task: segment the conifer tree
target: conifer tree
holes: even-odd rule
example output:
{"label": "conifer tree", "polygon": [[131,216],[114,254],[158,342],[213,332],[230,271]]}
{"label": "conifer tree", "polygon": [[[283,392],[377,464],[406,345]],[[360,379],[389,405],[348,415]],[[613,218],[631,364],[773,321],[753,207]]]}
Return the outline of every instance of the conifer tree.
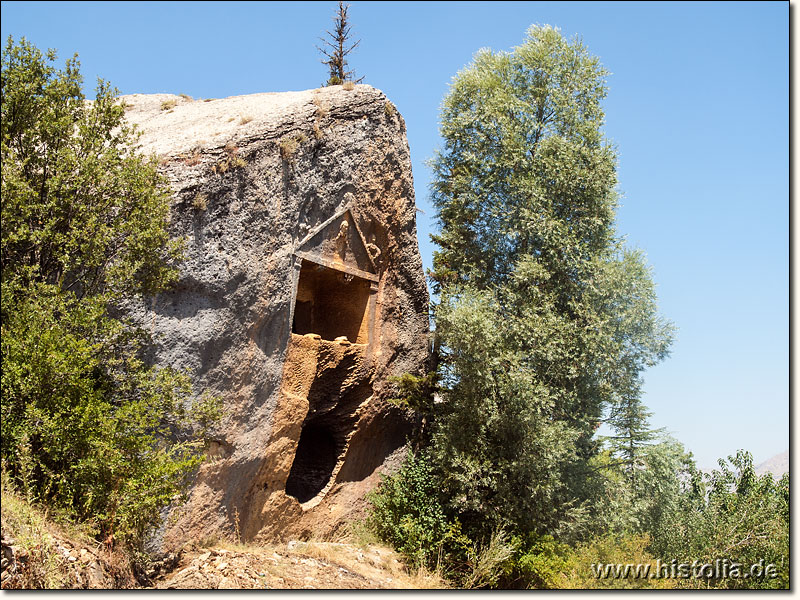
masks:
{"label": "conifer tree", "polygon": [[359,83],[363,81],[363,77],[354,80],[355,71],[347,69],[348,63],[346,58],[360,43],[361,39],[351,43],[350,39],[351,29],[348,14],[349,4],[345,4],[340,0],[338,4],[338,9],[334,19],[334,30],[326,32],[331,41],[321,38],[326,47],[316,47],[326,57],[321,61],[329,67],[329,77],[325,86],[340,85],[348,81]]}

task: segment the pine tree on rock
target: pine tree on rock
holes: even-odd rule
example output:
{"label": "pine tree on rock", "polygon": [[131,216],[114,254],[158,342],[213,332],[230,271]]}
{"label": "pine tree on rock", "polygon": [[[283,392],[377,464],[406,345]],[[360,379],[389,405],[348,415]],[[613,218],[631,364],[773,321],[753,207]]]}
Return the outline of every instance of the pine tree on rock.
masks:
{"label": "pine tree on rock", "polygon": [[344,3],[340,0],[338,6],[338,10],[334,18],[334,31],[325,31],[332,41],[321,38],[327,48],[317,46],[318,50],[326,57],[322,62],[329,67],[329,77],[326,86],[341,85],[348,81],[355,83],[362,83],[363,77],[354,80],[355,71],[346,69],[348,65],[346,57],[359,45],[361,40],[350,43],[351,26],[348,16],[349,5]]}

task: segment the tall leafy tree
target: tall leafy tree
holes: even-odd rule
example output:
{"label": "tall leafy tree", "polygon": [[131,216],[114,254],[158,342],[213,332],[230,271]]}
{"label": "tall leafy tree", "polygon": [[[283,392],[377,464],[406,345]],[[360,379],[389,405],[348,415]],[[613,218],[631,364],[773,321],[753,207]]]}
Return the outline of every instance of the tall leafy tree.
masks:
{"label": "tall leafy tree", "polygon": [[[452,507],[478,528],[503,527],[536,532],[564,530],[577,520],[588,461],[599,448],[594,434],[606,410],[639,399],[641,370],[666,356],[672,328],[658,317],[650,274],[640,253],[625,250],[614,230],[616,197],[616,154],[602,134],[606,71],[578,40],[569,41],[552,27],[531,27],[524,43],[510,52],[479,51],[472,63],[455,77],[443,106],[441,124],[443,146],[433,159],[432,195],[440,223],[432,277],[441,299],[434,315],[441,348],[442,391],[433,455]],[[628,430],[642,443],[642,411]]]}
{"label": "tall leafy tree", "polygon": [[[43,53],[23,39],[18,45],[10,37],[2,55],[2,242],[0,249],[2,292],[2,467],[30,497],[68,510],[78,518],[95,522],[107,540],[116,539],[136,544],[186,482],[186,477],[199,462],[201,423],[184,408],[192,402],[188,378],[170,370],[149,368],[142,361],[145,333],[113,313],[122,298],[157,292],[175,279],[180,247],[168,234],[169,194],[157,173],[155,161],[134,153],[135,139],[112,87],[100,80],[94,101],[85,100],[77,58],[69,59],[62,71],[53,66],[55,51]],[[213,418],[214,404],[204,402],[197,415]]]}

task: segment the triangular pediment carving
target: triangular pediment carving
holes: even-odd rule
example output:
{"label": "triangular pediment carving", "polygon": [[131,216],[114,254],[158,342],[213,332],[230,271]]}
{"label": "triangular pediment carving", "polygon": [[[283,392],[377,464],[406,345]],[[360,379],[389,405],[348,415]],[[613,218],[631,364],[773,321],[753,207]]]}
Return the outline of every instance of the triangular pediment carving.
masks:
{"label": "triangular pediment carving", "polygon": [[298,244],[295,254],[301,258],[373,281],[378,281],[377,271],[371,252],[376,253],[378,249],[367,244],[352,214],[349,209],[344,209],[314,229]]}

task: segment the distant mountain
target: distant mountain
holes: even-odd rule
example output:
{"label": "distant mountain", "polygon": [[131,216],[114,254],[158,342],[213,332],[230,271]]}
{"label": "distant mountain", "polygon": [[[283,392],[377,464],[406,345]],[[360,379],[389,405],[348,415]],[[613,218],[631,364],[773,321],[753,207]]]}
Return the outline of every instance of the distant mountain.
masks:
{"label": "distant mountain", "polygon": [[755,467],[755,474],[762,475],[768,472],[771,472],[775,478],[778,478],[783,474],[789,471],[789,451],[787,450],[772,457]]}

